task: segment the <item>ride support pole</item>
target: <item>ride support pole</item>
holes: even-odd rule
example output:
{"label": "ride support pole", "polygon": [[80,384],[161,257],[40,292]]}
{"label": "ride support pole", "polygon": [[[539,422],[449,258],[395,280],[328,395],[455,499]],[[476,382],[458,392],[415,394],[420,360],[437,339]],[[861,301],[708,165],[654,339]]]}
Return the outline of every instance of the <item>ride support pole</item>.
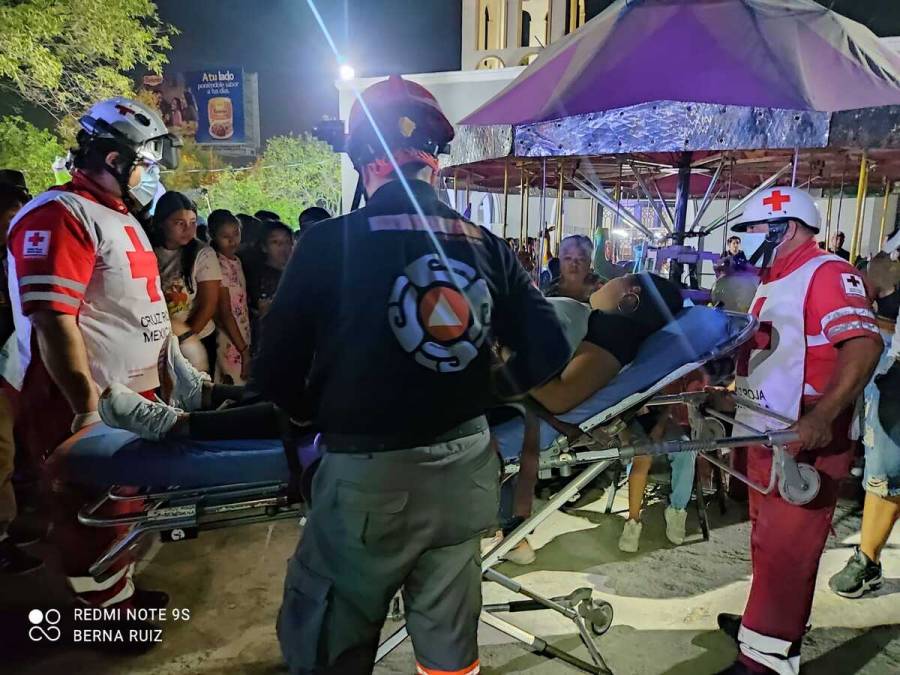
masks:
{"label": "ride support pole", "polygon": [[849,261],[851,265],[855,264],[859,251],[862,234],[863,224],[863,217],[864,203],[867,191],[868,183],[868,162],[867,151],[863,151],[860,163],[860,169],[857,194],[856,211],[854,228],[851,242],[850,257]]}
{"label": "ride support pole", "polygon": [[558,166],[558,183],[556,207],[556,250],[555,255],[558,256],[563,236],[563,195],[564,189],[563,166],[561,161]]}
{"label": "ride support pole", "polygon": [[509,193],[509,164],[507,160],[504,164],[503,200],[502,236],[505,241],[507,237],[508,217]]}
{"label": "ride support pole", "polygon": [[878,242],[879,249],[883,244],[886,230],[887,212],[892,185],[888,180],[886,176],[884,179],[884,193],[882,205],[882,212],[880,224],[880,232]]}
{"label": "ride support pole", "polygon": [[523,164],[520,168],[520,198],[521,202],[520,215],[520,245],[523,250],[526,246],[527,240],[527,225],[528,197],[526,189],[526,172]]}
{"label": "ride support pole", "polygon": [[[676,245],[680,246],[684,245],[687,222],[687,211],[690,194],[692,152],[682,152],[678,166],[678,180],[675,203],[675,220],[673,238]],[[674,260],[670,262],[670,271],[669,278],[679,283],[682,275],[682,265]]]}

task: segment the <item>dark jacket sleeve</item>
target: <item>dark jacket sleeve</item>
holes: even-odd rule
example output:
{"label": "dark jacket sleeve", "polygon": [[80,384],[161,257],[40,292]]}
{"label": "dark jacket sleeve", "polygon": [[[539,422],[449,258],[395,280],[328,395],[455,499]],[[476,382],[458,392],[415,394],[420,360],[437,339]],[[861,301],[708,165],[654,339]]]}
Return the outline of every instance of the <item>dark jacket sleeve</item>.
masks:
{"label": "dark jacket sleeve", "polygon": [[301,415],[303,395],[315,348],[315,306],[319,291],[318,258],[314,252],[316,238],[305,238],[297,246],[285,270],[269,311],[262,321],[260,343],[252,369],[255,386],[263,396],[292,415]]}
{"label": "dark jacket sleeve", "polygon": [[527,273],[505,244],[497,243],[498,255],[506,292],[498,294],[494,301],[494,330],[501,344],[512,351],[513,355],[506,363],[503,376],[495,380],[499,396],[507,398],[522,394],[546,382],[564,367],[570,356],[570,348],[554,310],[532,283]]}

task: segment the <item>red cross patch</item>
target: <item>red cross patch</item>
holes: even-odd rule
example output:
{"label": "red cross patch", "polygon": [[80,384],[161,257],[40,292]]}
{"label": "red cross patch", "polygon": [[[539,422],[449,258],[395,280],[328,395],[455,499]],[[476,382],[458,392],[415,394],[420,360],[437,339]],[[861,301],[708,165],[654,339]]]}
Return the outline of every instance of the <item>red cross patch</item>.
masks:
{"label": "red cross patch", "polygon": [[51,232],[44,230],[36,231],[31,230],[26,231],[23,246],[23,258],[46,258],[49,252]]}
{"label": "red cross patch", "polygon": [[866,292],[864,282],[860,276],[850,273],[842,273],[841,277],[843,290],[846,296],[866,297]]}
{"label": "red cross patch", "polygon": [[146,288],[150,302],[156,302],[161,300],[158,281],[159,277],[158,263],[155,255],[152,250],[145,249],[134,227],[126,225],[125,232],[135,250],[126,252],[129,263],[132,278],[136,280],[146,280]]}
{"label": "red cross patch", "polygon": [[762,204],[770,206],[773,212],[779,212],[783,210],[783,204],[788,203],[791,201],[790,195],[783,194],[778,190],[774,190],[770,195],[770,196],[763,200]]}

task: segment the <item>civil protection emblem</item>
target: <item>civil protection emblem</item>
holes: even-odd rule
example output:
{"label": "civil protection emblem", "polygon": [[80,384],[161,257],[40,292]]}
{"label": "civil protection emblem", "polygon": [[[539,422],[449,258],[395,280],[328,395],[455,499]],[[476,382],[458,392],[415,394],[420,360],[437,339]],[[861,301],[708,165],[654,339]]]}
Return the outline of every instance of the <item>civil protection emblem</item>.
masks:
{"label": "civil protection emblem", "polygon": [[451,269],[447,269],[437,254],[428,254],[417,259],[406,267],[403,274],[395,280],[388,305],[388,318],[393,332],[404,351],[413,355],[417,363],[435,372],[446,373],[462,371],[475,359],[486,338],[490,325],[492,302],[486,283],[471,266],[453,259],[448,259]]}

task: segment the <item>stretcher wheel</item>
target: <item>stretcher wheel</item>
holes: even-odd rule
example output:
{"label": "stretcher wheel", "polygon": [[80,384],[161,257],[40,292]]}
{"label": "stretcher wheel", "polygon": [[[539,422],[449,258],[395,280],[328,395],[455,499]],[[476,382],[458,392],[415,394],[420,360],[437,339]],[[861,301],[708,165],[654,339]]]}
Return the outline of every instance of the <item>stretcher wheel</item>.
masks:
{"label": "stretcher wheel", "polygon": [[612,623],[614,614],[612,606],[606,601],[594,599],[581,603],[579,609],[579,613],[585,620],[593,633],[597,636],[601,636],[608,631]]}
{"label": "stretcher wheel", "polygon": [[821,481],[818,471],[813,466],[803,463],[798,463],[797,466],[803,484],[798,485],[784,482],[779,486],[779,490],[783,498],[788,502],[795,505],[802,506],[812,501],[817,495],[820,489]]}

